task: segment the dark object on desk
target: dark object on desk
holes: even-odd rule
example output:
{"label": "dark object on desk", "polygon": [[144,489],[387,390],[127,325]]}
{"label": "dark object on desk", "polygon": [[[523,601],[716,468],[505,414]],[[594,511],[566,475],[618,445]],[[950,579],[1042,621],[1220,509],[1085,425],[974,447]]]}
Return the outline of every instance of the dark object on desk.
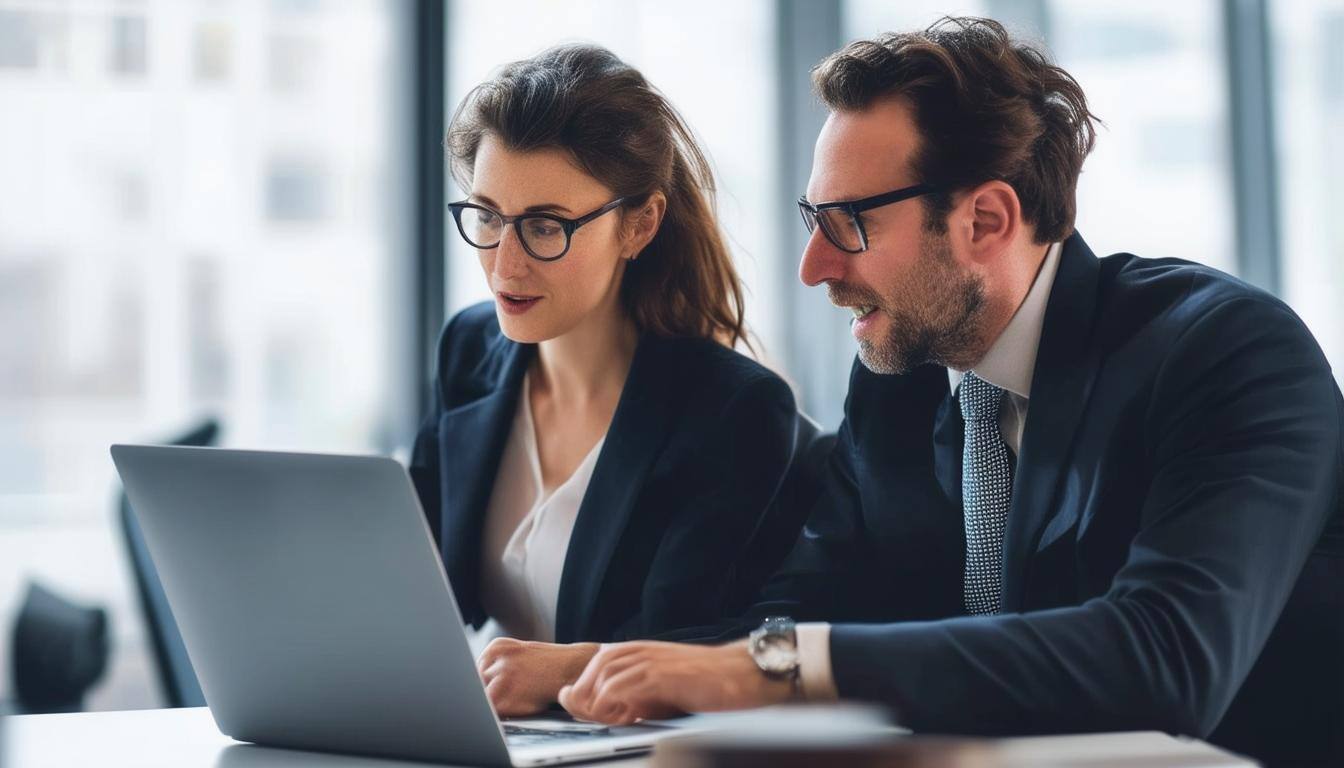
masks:
{"label": "dark object on desk", "polygon": [[674,766],[681,768],[787,768],[818,765],[879,766],[886,768],[1098,768],[1102,766],[1132,768],[1253,768],[1253,761],[1196,740],[1172,737],[1160,732],[1103,733],[1004,739],[958,738],[945,736],[867,737],[853,734],[830,737],[783,735],[768,739],[749,733],[718,732],[674,738],[657,746],[652,763],[655,768]]}
{"label": "dark object on desk", "polygon": [[802,768],[818,766],[840,765],[858,768],[1005,768],[1007,764],[996,760],[979,739],[911,739],[882,744],[841,746],[777,747],[749,746],[742,745],[705,747],[691,739],[670,741],[656,749],[651,765],[655,768]]}
{"label": "dark object on desk", "polygon": [[[205,700],[155,567],[147,549],[138,521],[123,490],[119,502],[119,517],[130,561],[133,567],[137,591],[152,644],[161,690],[168,707],[190,707],[205,706]],[[170,441],[170,445],[193,446],[209,446],[214,444],[220,430],[220,424],[214,419],[208,419],[191,430]]]}
{"label": "dark object on desk", "polygon": [[85,694],[104,672],[108,658],[107,619],[102,608],[81,606],[68,601],[34,582],[29,589],[15,625],[13,640],[13,677],[18,708],[28,714],[81,711]]}

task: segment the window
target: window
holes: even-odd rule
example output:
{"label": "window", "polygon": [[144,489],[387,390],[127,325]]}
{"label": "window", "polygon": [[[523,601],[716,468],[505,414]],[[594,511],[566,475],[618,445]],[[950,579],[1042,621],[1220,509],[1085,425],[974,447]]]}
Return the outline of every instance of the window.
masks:
{"label": "window", "polygon": [[1344,368],[1344,251],[1344,220],[1338,214],[1338,181],[1344,177],[1344,149],[1339,146],[1339,137],[1344,135],[1344,0],[1287,0],[1271,4],[1272,59],[1271,67],[1274,78],[1281,227],[1281,281],[1284,298],[1304,319],[1329,357],[1337,377]]}
{"label": "window", "polygon": [[163,441],[206,414],[220,417],[227,445],[384,452],[406,437],[388,423],[411,373],[399,346],[401,304],[393,281],[411,249],[409,66],[410,4],[363,0],[330,3],[140,1],[111,3],[0,3],[0,237],[0,451],[0,658],[7,658],[9,616],[26,577],[38,578],[62,593],[109,607],[116,651],[106,684],[88,702],[93,709],[153,705],[146,670],[128,686],[120,682],[146,664],[139,621],[112,513],[116,478],[107,448],[112,442]]}
{"label": "window", "polygon": [[1148,258],[1177,257],[1206,264],[1233,274],[1237,273],[1229,141],[1230,132],[1220,4],[1210,1],[1172,3],[1155,0],[1128,0],[1099,3],[1049,3],[1048,38],[1060,64],[1081,82],[1093,111],[1105,122],[1093,153],[1085,163],[1078,190],[1078,229],[1099,255],[1126,250]]}

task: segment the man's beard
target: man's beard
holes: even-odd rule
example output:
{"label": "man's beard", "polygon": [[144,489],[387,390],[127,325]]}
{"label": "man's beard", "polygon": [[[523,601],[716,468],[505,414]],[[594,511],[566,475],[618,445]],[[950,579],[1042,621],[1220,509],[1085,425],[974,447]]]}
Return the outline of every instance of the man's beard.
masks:
{"label": "man's beard", "polygon": [[947,364],[949,360],[963,359],[976,342],[978,321],[985,304],[983,284],[978,277],[960,272],[956,267],[945,235],[926,234],[921,240],[921,255],[913,273],[902,285],[897,295],[884,297],[869,289],[832,283],[828,287],[829,298],[836,304],[874,306],[889,319],[889,329],[881,340],[859,340],[859,358],[867,369],[880,374],[904,374],[925,363]]}

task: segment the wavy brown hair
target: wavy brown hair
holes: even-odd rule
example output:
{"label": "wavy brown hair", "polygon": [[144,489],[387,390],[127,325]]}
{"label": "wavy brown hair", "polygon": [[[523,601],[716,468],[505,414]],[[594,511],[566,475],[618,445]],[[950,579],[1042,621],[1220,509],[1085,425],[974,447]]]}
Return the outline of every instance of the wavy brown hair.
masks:
{"label": "wavy brown hair", "polygon": [[556,147],[570,154],[582,169],[623,198],[625,210],[639,210],[654,192],[662,192],[668,201],[662,224],[650,243],[625,269],[620,292],[623,307],[639,329],[659,336],[712,338],[731,347],[745,338],[743,290],[714,213],[714,174],[688,127],[666,98],[635,69],[601,46],[576,44],[553,47],[531,58],[506,65],[496,76],[472,90],[458,107],[445,138],[454,180],[469,190],[476,157],[482,138],[489,133],[517,152]]}
{"label": "wavy brown hair", "polygon": [[813,72],[814,90],[832,111],[862,110],[881,97],[904,96],[912,106],[921,141],[912,158],[916,178],[943,191],[925,198],[926,227],[938,233],[946,229],[946,215],[952,207],[951,193],[995,179],[1009,184],[1018,196],[1025,220],[1034,226],[1037,243],[1061,241],[1073,231],[1076,212],[1076,186],[1083,162],[1094,145],[1096,117],[1088,108],[1084,92],[1075,79],[1036,48],[1014,41],[999,22],[984,18],[945,17],[921,32],[883,34],[873,39],[854,42],[820,62]]}

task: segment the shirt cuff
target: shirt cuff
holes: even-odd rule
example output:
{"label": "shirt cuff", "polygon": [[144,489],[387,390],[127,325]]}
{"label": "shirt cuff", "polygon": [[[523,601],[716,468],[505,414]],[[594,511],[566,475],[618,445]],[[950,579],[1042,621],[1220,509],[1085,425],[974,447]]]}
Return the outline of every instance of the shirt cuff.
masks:
{"label": "shirt cuff", "polygon": [[837,700],[838,695],[832,674],[829,637],[831,625],[827,623],[803,623],[795,626],[799,664],[799,677],[804,698],[809,701],[826,702]]}

